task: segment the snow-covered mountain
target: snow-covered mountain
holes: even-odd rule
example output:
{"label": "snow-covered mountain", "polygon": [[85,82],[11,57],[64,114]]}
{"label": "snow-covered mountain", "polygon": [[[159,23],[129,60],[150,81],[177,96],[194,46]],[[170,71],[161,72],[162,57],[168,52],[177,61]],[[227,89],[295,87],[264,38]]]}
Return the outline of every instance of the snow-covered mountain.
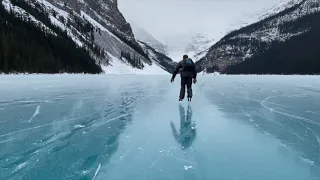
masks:
{"label": "snow-covered mountain", "polygon": [[[154,59],[149,57],[134,37],[130,24],[125,19],[119,10],[117,0],[24,0],[30,7],[46,13],[49,17],[51,23],[65,31],[79,46],[87,49],[91,49],[92,54],[96,59],[97,63],[101,64],[105,73],[153,73],[145,70],[158,65],[157,64]],[[42,19],[38,19],[27,11],[31,8],[19,7],[20,3],[17,5],[13,5],[10,0],[3,0],[2,3],[8,10],[13,8],[27,17],[31,17],[37,26],[46,26],[42,23]],[[94,56],[96,55],[93,52],[97,49],[103,51],[105,55],[103,58]],[[164,67],[160,67],[164,72],[168,72],[173,67]],[[49,27],[48,30],[53,32]],[[126,53],[126,57],[122,56]]]}
{"label": "snow-covered mountain", "polygon": [[315,25],[316,27],[318,21],[312,15],[320,12],[320,4],[319,0],[298,0],[294,1],[290,1],[278,6],[266,14],[266,18],[253,24],[234,31],[228,34],[210,48],[206,56],[199,61],[198,62],[199,71],[203,71],[211,72],[215,70],[223,71],[228,67],[232,65],[238,64],[262,54],[266,52],[276,44],[287,42],[295,37],[302,35],[310,31]]}
{"label": "snow-covered mountain", "polygon": [[276,5],[266,12],[261,16],[257,19],[261,20],[265,19],[276,14],[282,12],[280,11],[284,11],[284,10],[292,7],[297,4],[298,4],[304,0],[286,0],[281,3]]}
{"label": "snow-covered mountain", "polygon": [[153,63],[149,66],[145,66],[142,72],[140,69],[132,68],[128,69],[128,67],[122,63],[115,57],[111,56],[116,64],[114,64],[111,66],[107,67],[103,67],[103,69],[107,72],[111,72],[117,74],[164,74],[173,73],[175,67],[177,63],[173,61],[172,60],[172,59],[154,49],[154,48],[150,46],[146,43],[141,41],[138,41],[139,45],[143,48],[143,50],[148,56]]}
{"label": "snow-covered mountain", "polygon": [[146,30],[140,27],[134,23],[132,22],[130,22],[130,24],[132,28],[135,38],[139,41],[141,41],[147,44],[153,48],[157,51],[163,54],[167,55],[168,54],[167,50],[168,52],[167,46],[160,42],[156,39]]}
{"label": "snow-covered mountain", "polygon": [[211,46],[215,43],[213,39],[211,40],[208,39],[206,35],[199,33],[192,37],[190,42],[185,49],[185,53],[195,61],[197,61],[204,57],[205,55],[208,51]]}
{"label": "snow-covered mountain", "polygon": [[144,50],[146,54],[150,57],[153,62],[155,62],[155,64],[163,69],[165,69],[172,74],[177,64],[176,62],[172,61],[173,60],[162,53],[159,52],[152,47],[146,43],[141,41],[138,41],[141,46]]}

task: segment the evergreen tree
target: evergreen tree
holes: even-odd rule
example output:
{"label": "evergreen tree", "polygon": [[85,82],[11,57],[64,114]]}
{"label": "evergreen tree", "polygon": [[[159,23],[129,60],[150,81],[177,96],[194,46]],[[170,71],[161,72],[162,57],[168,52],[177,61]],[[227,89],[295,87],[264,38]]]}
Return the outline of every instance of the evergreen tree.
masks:
{"label": "evergreen tree", "polygon": [[225,70],[224,69],[224,73],[231,74],[320,74],[320,53],[319,49],[320,45],[320,23],[319,21],[320,17],[320,13],[318,12],[306,16],[297,20],[292,26],[300,25],[304,23],[308,23],[311,25],[311,29],[309,31],[297,36],[293,37],[288,40],[284,42],[274,42],[268,46],[271,46],[267,51],[261,52],[257,55],[242,62],[238,64],[232,65]]}
{"label": "evergreen tree", "polygon": [[[7,73],[13,72],[48,73],[55,73],[64,72],[75,73],[79,72],[92,73],[101,73],[102,71],[100,66],[96,64],[94,59],[91,58],[87,50],[84,49],[77,46],[70,37],[68,37],[66,33],[60,29],[52,25],[47,15],[33,9],[28,9],[36,15],[35,17],[43,22],[59,36],[52,35],[43,28],[37,27],[34,23],[29,20],[27,21],[23,20],[23,17],[17,17],[12,11],[8,12],[1,4],[0,9],[0,71]],[[16,0],[12,0],[13,3],[20,3],[23,1]]]}

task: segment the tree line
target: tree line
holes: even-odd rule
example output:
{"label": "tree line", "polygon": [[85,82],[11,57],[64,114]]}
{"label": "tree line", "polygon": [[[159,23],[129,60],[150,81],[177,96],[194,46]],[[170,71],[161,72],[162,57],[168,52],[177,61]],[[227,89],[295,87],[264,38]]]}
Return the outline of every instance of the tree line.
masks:
{"label": "tree line", "polygon": [[135,56],[131,57],[130,53],[121,51],[121,55],[120,59],[123,60],[124,57],[130,65],[139,69],[143,69],[144,67],[143,62],[142,64],[141,59],[134,55]]}
{"label": "tree line", "polygon": [[[106,57],[105,54],[104,49],[99,47],[99,46],[94,43],[94,32],[98,32],[101,33],[99,28],[95,29],[91,23],[86,20],[84,20],[77,16],[72,13],[70,15],[66,21],[63,16],[58,16],[58,13],[54,10],[49,11],[49,12],[42,6],[38,3],[34,2],[35,7],[34,7],[29,4],[24,0],[11,0],[11,3],[16,6],[20,7],[25,10],[32,15],[38,20],[44,24],[58,34],[58,35],[63,36],[67,33],[63,30],[52,23],[49,17],[50,14],[57,19],[63,23],[66,27],[70,28],[74,36],[76,36],[80,41],[84,43],[84,48],[86,48],[90,50],[97,58],[103,59]],[[76,28],[75,29],[81,33],[82,34],[78,34],[72,27]],[[81,36],[84,35],[85,37]]]}
{"label": "tree line", "polygon": [[320,13],[318,12],[316,13],[310,14],[303,17],[288,25],[290,29],[294,28],[296,29],[303,24],[303,26],[309,25],[310,30],[304,33],[297,36],[293,37],[286,41],[282,42],[272,42],[269,49],[265,51],[259,53],[251,58],[246,60],[241,63],[230,66],[223,72],[229,74],[320,74],[320,53],[319,49],[320,45]]}
{"label": "tree line", "polygon": [[113,30],[110,31],[121,40],[124,42],[130,47],[138,53],[147,60],[150,62],[148,63],[152,63],[152,62],[149,57],[138,44],[136,44],[129,40],[126,40],[128,39],[119,33]]}
{"label": "tree line", "polygon": [[[53,25],[46,14],[29,6],[22,8],[34,16],[57,34],[57,36],[47,32],[45,28],[36,26],[31,20],[27,20],[21,15],[14,14],[12,10],[8,11],[0,4],[0,72],[9,73],[15,72],[22,73],[100,73],[102,72],[101,68],[90,55],[88,50],[80,47],[68,36],[66,32]],[[12,0],[11,2],[17,4],[24,2],[17,0]],[[31,9],[24,9],[28,7]]]}

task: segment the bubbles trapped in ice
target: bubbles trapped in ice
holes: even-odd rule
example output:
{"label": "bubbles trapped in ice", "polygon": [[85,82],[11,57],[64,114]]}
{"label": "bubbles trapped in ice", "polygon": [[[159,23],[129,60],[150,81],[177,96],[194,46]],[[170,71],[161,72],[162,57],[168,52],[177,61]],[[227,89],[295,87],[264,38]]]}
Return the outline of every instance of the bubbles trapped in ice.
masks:
{"label": "bubbles trapped in ice", "polygon": [[86,126],[80,125],[75,125],[74,128],[84,128]]}
{"label": "bubbles trapped in ice", "polygon": [[89,173],[91,171],[85,170],[84,170],[80,173],[83,175],[85,175]]}
{"label": "bubbles trapped in ice", "polygon": [[184,169],[187,170],[192,168],[194,166],[184,166]]}
{"label": "bubbles trapped in ice", "polygon": [[140,114],[142,112],[137,110],[136,109],[135,114]]}
{"label": "bubbles trapped in ice", "polygon": [[143,148],[139,147],[138,148],[139,151],[142,155],[144,152]]}
{"label": "bubbles trapped in ice", "polygon": [[27,164],[27,162],[22,162],[24,163],[19,164],[14,171],[15,172],[19,171],[20,170],[26,166]]}

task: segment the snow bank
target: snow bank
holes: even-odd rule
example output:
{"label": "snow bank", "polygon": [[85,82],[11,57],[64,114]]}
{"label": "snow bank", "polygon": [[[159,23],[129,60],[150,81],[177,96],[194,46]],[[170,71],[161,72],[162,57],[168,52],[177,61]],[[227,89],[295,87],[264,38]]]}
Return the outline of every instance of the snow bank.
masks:
{"label": "snow bank", "polygon": [[143,69],[139,69],[133,68],[128,64],[127,64],[111,54],[108,54],[112,59],[109,66],[102,66],[102,68],[106,75],[107,74],[143,74],[148,75],[155,74],[159,75],[163,74],[168,74],[168,72],[167,72],[158,66],[154,63],[150,66],[148,64],[144,64],[145,67]]}

